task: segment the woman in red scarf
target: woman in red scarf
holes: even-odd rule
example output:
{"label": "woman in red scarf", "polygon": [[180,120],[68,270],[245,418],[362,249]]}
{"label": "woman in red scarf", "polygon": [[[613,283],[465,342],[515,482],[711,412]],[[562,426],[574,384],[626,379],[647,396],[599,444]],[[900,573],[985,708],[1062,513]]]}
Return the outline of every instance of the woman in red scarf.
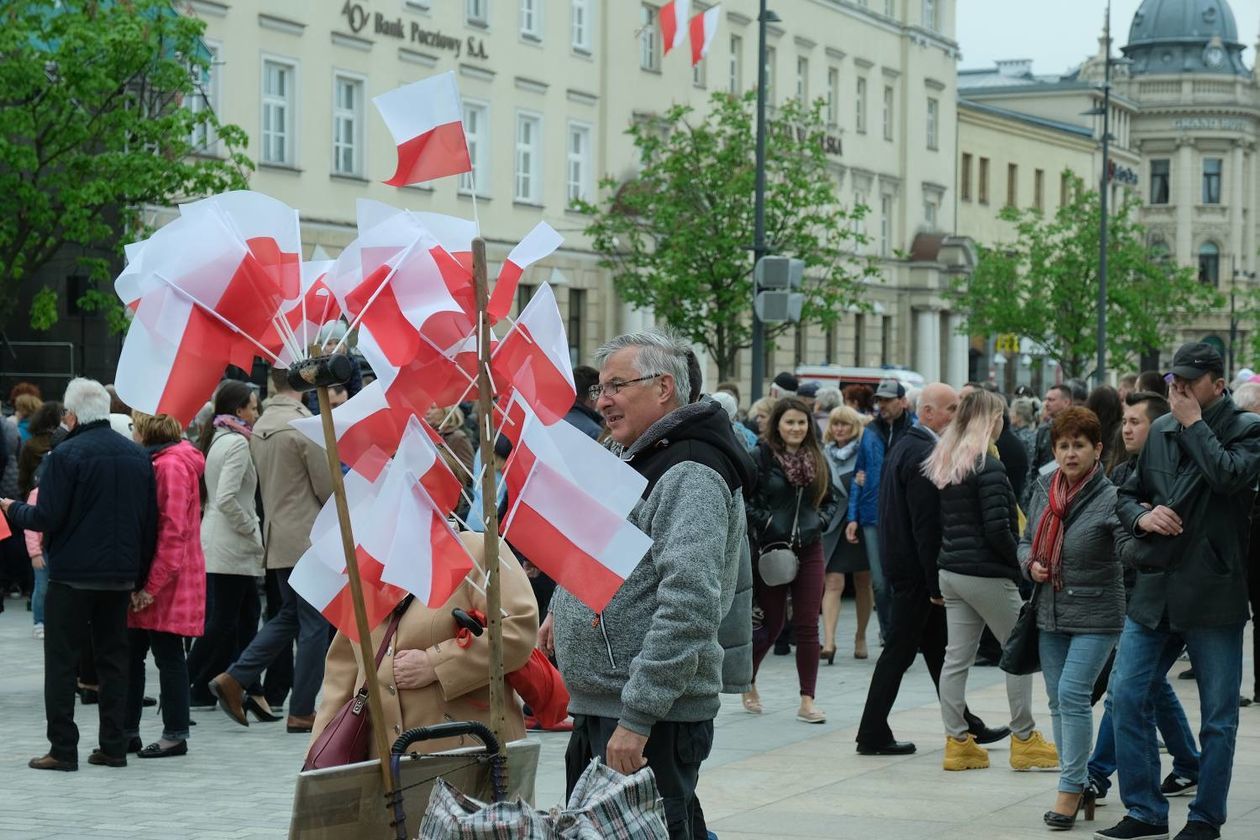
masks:
{"label": "woman in red scarf", "polygon": [[1117,542],[1125,538],[1115,513],[1116,490],[1102,471],[1103,432],[1097,415],[1079,406],[1059,413],[1051,428],[1051,443],[1058,469],[1038,480],[1028,514],[1028,526],[1019,546],[1019,559],[1025,574],[1039,586],[1036,592],[1040,655],[1052,716],[1054,739],[1060,755],[1060,778],[1056,803],[1042,818],[1050,829],[1070,829],[1083,805],[1086,819],[1092,819],[1093,800],[1087,789],[1087,764],[1092,746],[1091,690],[1123,629],[1125,598]]}
{"label": "woman in red scarf", "polygon": [[[753,557],[773,547],[786,547],[795,553],[798,565],[794,580],[769,586],[763,578],[758,562],[754,561],[754,596],[763,613],[762,626],[754,631],[753,646],[754,680],[759,664],[785,625],[788,593],[792,595],[793,629],[801,701],[796,720],[814,725],[826,722],[825,713],[814,705],[815,686],[820,657],[818,622],[824,583],[825,564],[821,538],[837,508],[827,462],[818,441],[816,427],[809,409],[803,401],[790,397],[778,401],[767,421],[762,440],[754,454],[758,469],[757,488],[747,506],[750,539],[753,543]],[[760,698],[755,685],[743,697],[744,708],[751,713],[762,713]]]}

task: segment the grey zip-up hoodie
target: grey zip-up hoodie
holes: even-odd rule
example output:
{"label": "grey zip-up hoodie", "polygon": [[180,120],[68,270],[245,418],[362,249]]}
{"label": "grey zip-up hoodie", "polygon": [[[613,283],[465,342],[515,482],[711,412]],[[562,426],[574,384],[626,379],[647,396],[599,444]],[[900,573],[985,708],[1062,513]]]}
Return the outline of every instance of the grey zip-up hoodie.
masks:
{"label": "grey zip-up hoodie", "polygon": [[693,722],[713,719],[720,706],[723,653],[717,631],[734,598],[746,525],[742,490],[750,481],[748,461],[720,407],[708,400],[676,409],[653,425],[622,457],[650,480],[647,495],[632,510],[629,520],[654,540],[651,548],[601,614],[595,613],[563,589],[558,587],[551,603],[558,663],[571,697],[570,713],[615,718],[627,729],[646,736],[657,721]]}

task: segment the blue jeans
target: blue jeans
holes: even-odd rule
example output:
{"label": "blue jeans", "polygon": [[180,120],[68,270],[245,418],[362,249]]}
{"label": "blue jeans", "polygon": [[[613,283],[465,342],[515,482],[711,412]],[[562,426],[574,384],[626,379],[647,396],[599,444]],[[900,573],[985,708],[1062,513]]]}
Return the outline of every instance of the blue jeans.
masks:
{"label": "blue jeans", "polygon": [[44,624],[44,606],[49,577],[49,572],[46,558],[42,568],[33,568],[34,584],[31,598],[33,623],[39,625]]}
{"label": "blue jeans", "polygon": [[1091,697],[1093,687],[1118,639],[1120,634],[1092,633],[1073,634],[1062,632],[1041,630],[1038,637],[1041,663],[1049,702],[1054,738],[1060,761],[1059,792],[1080,793],[1088,780],[1087,769],[1093,733]]}
{"label": "blue jeans", "polygon": [[866,551],[874,595],[876,611],[880,626],[880,635],[881,641],[885,639],[891,625],[891,596],[882,567],[878,527],[874,525],[862,525],[862,536]]}
{"label": "blue jeans", "polygon": [[[1199,775],[1200,755],[1183,708],[1169,681],[1165,678],[1160,686],[1156,687],[1153,707],[1154,721],[1146,724],[1156,726],[1173,760],[1172,770],[1175,776],[1197,781]],[[1104,712],[1100,723],[1095,749],[1088,766],[1088,777],[1101,795],[1105,795],[1111,787],[1110,777],[1116,770],[1116,741],[1113,725],[1112,694],[1115,673],[1113,669],[1104,703]],[[1124,654],[1119,650],[1116,659]]]}
{"label": "blue jeans", "polygon": [[1114,672],[1112,699],[1121,797],[1132,818],[1160,826],[1168,824],[1168,800],[1160,793],[1161,769],[1155,729],[1151,724],[1158,687],[1183,647],[1188,650],[1199,691],[1201,719],[1199,738],[1202,750],[1197,792],[1187,818],[1220,828],[1226,822],[1226,802],[1231,780],[1238,721],[1244,624],[1193,629],[1175,633],[1163,626],[1154,631],[1127,619]]}

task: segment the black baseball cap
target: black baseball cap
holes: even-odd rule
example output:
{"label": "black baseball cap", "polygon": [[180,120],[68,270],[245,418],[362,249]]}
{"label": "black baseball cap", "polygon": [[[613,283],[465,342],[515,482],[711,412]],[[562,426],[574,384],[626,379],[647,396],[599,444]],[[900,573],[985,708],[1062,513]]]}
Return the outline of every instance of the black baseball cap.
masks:
{"label": "black baseball cap", "polygon": [[799,380],[794,374],[784,371],[775,376],[773,383],[783,390],[795,394],[799,386]]}
{"label": "black baseball cap", "polygon": [[1196,380],[1209,372],[1223,377],[1224,365],[1222,357],[1216,348],[1205,342],[1193,342],[1182,345],[1175,353],[1170,374],[1186,380]]}

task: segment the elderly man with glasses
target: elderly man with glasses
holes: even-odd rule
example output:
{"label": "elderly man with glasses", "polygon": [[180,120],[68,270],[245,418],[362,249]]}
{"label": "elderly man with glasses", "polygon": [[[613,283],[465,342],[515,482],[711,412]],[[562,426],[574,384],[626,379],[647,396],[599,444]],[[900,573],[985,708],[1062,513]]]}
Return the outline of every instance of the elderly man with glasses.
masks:
{"label": "elderly man with glasses", "polygon": [[687,345],[673,336],[653,331],[619,336],[598,350],[599,382],[590,391],[622,458],[649,481],[629,520],[653,539],[652,547],[600,615],[558,587],[539,635],[541,648],[554,651],[571,696],[574,729],[566,756],[568,792],[593,757],[620,772],[630,774],[645,765],[652,767],[664,802],[670,838],[705,838],[704,819],[694,795],[700,767],[713,745],[713,720],[720,707],[723,653],[717,633],[735,595],[740,551],[745,535],[744,488],[751,484],[751,465],[721,406],[709,399],[690,402],[692,387]]}

